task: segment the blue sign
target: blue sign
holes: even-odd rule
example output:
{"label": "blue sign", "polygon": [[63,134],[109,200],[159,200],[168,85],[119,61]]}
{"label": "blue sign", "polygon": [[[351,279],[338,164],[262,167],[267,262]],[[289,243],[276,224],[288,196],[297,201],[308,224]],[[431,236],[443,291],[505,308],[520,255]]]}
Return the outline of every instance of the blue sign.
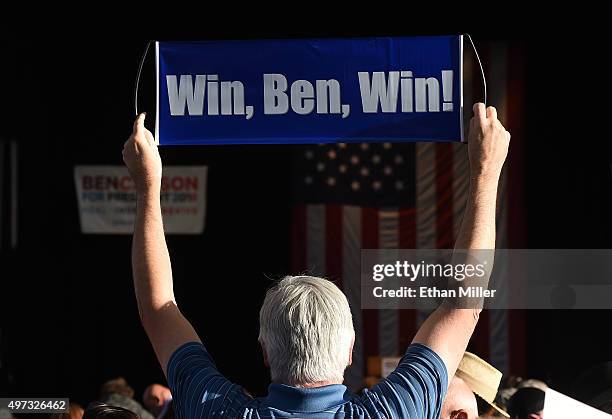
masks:
{"label": "blue sign", "polygon": [[156,42],[157,98],[156,139],[160,145],[175,145],[303,143],[402,141],[462,141],[462,62],[463,42],[462,35],[450,36],[336,39],[178,42]]}

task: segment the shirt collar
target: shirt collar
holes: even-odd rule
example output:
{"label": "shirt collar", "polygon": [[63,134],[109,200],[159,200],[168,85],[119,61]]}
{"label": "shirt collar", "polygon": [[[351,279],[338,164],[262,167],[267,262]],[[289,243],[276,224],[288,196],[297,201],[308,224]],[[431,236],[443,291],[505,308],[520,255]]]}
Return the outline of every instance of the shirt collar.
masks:
{"label": "shirt collar", "polygon": [[300,388],[282,384],[273,383],[269,385],[269,392],[266,399],[268,406],[289,412],[316,412],[325,410],[342,404],[349,400],[350,396],[346,386],[341,384],[335,384],[326,386],[310,388]]}

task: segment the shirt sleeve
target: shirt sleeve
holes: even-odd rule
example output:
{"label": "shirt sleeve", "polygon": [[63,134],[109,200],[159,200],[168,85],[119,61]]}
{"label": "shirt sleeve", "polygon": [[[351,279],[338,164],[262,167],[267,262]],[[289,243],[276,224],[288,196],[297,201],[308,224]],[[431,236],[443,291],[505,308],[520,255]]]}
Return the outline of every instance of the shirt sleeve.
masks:
{"label": "shirt sleeve", "polygon": [[364,404],[369,408],[385,415],[384,417],[436,419],[440,417],[442,403],[446,394],[448,383],[447,371],[443,360],[430,348],[421,344],[413,344],[408,347],[405,355],[401,359],[397,368],[386,378],[370,390],[364,390]]}
{"label": "shirt sleeve", "polygon": [[198,342],[189,342],[178,348],[172,355],[168,363],[167,372],[168,383],[172,393],[175,416],[180,419],[211,417],[241,417],[238,412],[250,399],[240,386],[232,383],[219,373],[211,357],[202,344]]}

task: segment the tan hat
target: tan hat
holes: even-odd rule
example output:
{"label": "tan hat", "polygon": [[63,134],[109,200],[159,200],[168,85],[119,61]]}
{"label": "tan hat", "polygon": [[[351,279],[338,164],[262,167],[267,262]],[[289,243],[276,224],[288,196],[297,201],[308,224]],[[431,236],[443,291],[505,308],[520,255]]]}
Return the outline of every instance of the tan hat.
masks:
{"label": "tan hat", "polygon": [[494,402],[502,377],[502,373],[491,365],[474,354],[469,352],[465,352],[456,372],[456,376],[462,379],[472,391],[485,401],[494,409],[505,417],[510,418],[509,414],[496,405]]}

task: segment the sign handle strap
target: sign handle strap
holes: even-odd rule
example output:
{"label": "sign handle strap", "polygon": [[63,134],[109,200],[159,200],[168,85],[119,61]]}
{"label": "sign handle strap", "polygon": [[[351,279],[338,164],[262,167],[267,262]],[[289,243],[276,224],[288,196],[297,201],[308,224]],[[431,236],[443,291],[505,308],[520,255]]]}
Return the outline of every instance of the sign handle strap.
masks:
{"label": "sign handle strap", "polygon": [[473,49],[476,58],[480,68],[482,83],[483,85],[484,101],[485,107],[487,103],[487,87],[486,78],[484,72],[483,66],[476,47],[471,37],[467,32],[463,35],[466,36],[470,43]]}
{"label": "sign handle strap", "polygon": [[148,52],[150,46],[153,41],[148,41],[148,42],[139,63],[138,69],[135,82],[134,95],[134,100],[135,116],[139,115],[138,108],[138,99],[139,85],[141,74]]}

